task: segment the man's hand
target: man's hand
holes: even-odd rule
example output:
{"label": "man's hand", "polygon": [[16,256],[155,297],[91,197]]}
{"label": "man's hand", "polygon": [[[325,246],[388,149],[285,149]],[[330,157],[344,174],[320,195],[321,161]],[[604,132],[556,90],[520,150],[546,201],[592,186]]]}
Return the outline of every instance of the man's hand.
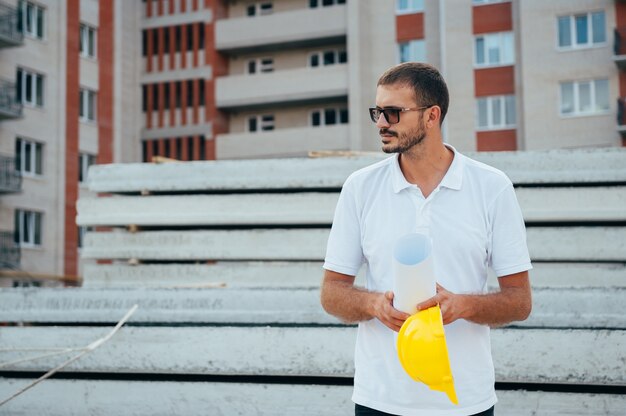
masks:
{"label": "man's hand", "polygon": [[393,303],[394,294],[390,291],[383,293],[378,293],[373,307],[374,311],[373,315],[386,326],[396,332],[398,332],[404,322],[410,315],[398,310],[393,307]]}
{"label": "man's hand", "polygon": [[418,311],[424,310],[434,306],[439,305],[442,313],[443,324],[446,325],[464,317],[464,314],[466,306],[464,303],[464,298],[461,296],[448,291],[442,286],[437,283],[436,288],[437,294],[429,299],[418,304],[417,307]]}
{"label": "man's hand", "polygon": [[498,282],[500,290],[496,292],[483,294],[457,294],[450,292],[437,283],[437,295],[417,305],[417,310],[423,310],[440,304],[444,326],[459,319],[464,319],[475,323],[494,327],[508,324],[514,321],[522,321],[527,319],[532,309],[532,303],[531,288],[527,271],[499,277]]}

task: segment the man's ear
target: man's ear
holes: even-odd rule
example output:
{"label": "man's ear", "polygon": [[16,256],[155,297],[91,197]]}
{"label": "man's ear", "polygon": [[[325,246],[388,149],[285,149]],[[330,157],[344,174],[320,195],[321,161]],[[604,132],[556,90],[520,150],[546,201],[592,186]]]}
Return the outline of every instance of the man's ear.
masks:
{"label": "man's ear", "polygon": [[435,126],[439,126],[439,121],[441,117],[441,108],[437,105],[433,106],[427,110],[428,118],[426,122],[428,128],[431,128]]}

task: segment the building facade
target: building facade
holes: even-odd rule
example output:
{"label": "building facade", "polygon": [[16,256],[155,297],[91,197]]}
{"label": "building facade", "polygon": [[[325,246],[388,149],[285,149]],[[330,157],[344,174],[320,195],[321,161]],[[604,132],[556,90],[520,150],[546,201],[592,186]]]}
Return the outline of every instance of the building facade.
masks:
{"label": "building facade", "polygon": [[378,151],[379,139],[366,110],[375,103],[375,85],[380,74],[394,63],[420,60],[438,67],[448,82],[452,101],[444,125],[444,139],[461,150],[525,150],[623,145],[626,50],[626,2],[611,0],[387,0],[0,0],[0,149],[4,187],[0,196],[0,231],[4,231],[4,267],[45,274],[73,276],[81,274],[78,258],[83,231],[75,225],[76,199],[88,194],[84,185],[91,163],[148,162],[158,157],[188,161],[195,160],[303,156],[312,151]]}

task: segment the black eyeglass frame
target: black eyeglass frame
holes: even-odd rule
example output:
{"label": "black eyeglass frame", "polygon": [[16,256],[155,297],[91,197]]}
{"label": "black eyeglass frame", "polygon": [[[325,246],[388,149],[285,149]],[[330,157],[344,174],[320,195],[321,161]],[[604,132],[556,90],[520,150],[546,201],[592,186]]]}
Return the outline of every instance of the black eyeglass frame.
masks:
{"label": "black eyeglass frame", "polygon": [[386,121],[390,124],[395,124],[399,123],[400,119],[400,113],[410,111],[417,111],[427,109],[432,107],[435,105],[430,105],[426,106],[413,108],[406,108],[388,107],[384,108],[376,107],[369,107],[369,112],[371,120],[376,124],[381,115],[384,115]]}

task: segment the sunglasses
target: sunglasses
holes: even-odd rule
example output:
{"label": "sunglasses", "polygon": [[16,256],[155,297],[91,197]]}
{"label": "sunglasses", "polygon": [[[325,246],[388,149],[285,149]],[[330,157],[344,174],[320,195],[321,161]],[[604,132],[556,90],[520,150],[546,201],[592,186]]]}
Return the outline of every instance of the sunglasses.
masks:
{"label": "sunglasses", "polygon": [[432,107],[432,105],[415,108],[397,108],[391,107],[385,108],[375,107],[369,108],[369,112],[371,119],[374,123],[378,122],[381,115],[384,115],[386,121],[390,124],[397,124],[400,120],[400,113],[410,111],[417,111],[425,109]]}

